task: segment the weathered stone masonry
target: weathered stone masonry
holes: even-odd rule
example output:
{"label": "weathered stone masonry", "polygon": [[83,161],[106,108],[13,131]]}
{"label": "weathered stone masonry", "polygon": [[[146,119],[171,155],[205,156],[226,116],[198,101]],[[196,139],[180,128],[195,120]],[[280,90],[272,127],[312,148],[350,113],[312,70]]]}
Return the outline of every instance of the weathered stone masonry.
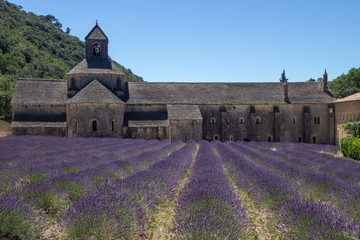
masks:
{"label": "weathered stone masonry", "polygon": [[97,23],[86,37],[86,58],[69,71],[66,80],[34,79],[18,79],[12,99],[13,115],[12,129],[14,134],[53,135],[75,137],[102,137],[151,138],[175,140],[204,139],[231,140],[291,142],[299,142],[335,144],[337,142],[334,99],[327,85],[327,73],[324,74],[324,82],[227,83],[131,83],[126,82],[126,75],[113,64],[108,55],[108,39]]}

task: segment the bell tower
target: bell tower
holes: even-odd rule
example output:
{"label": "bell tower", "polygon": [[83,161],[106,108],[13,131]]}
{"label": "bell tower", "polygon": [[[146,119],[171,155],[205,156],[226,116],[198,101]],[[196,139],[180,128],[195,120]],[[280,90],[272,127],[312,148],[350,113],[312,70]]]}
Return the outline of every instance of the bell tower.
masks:
{"label": "bell tower", "polygon": [[88,68],[97,68],[110,69],[112,68],[110,58],[109,60],[108,51],[108,45],[109,41],[107,37],[100,27],[99,26],[97,22],[96,23],[96,24],[92,29],[87,35],[85,38],[86,48],[86,58],[88,66]]}

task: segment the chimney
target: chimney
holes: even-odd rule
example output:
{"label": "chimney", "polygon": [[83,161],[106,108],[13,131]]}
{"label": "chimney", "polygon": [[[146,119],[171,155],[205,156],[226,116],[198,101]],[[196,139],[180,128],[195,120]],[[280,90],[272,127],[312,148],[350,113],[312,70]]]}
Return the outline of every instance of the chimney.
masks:
{"label": "chimney", "polygon": [[325,68],[325,71],[323,75],[323,90],[324,92],[329,91],[328,85],[327,84],[328,76]]}
{"label": "chimney", "polygon": [[289,102],[288,91],[288,85],[287,81],[284,81],[284,101],[288,103]]}

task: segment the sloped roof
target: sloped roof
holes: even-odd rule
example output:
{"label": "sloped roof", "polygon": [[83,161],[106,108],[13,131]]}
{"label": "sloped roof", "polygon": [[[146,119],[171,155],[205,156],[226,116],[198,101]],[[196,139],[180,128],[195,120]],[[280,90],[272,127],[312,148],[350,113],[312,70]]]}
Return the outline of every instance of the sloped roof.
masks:
{"label": "sloped roof", "polygon": [[165,127],[169,126],[169,121],[167,120],[132,120],[128,121],[128,127],[161,127]]}
{"label": "sloped roof", "polygon": [[97,22],[96,24],[90,31],[86,36],[85,39],[89,39],[102,40],[108,40],[107,36],[105,34],[102,30],[98,25]]}
{"label": "sloped roof", "polygon": [[340,99],[338,99],[334,102],[337,103],[343,102],[356,101],[360,101],[360,92],[355,94],[354,94],[347,97]]}
{"label": "sloped roof", "polygon": [[65,128],[66,126],[66,122],[23,122],[13,121],[11,124],[12,127],[27,127],[25,128],[32,127],[39,127],[50,128],[54,127],[61,128]]}
{"label": "sloped roof", "polygon": [[12,97],[11,104],[64,104],[67,100],[67,84],[66,80],[37,79],[17,79],[15,87],[14,92]]}
{"label": "sloped roof", "polygon": [[116,96],[111,92],[97,80],[94,80],[91,82],[78,93],[73,97],[69,100],[68,99],[67,103],[124,103],[123,101]]}
{"label": "sloped roof", "polygon": [[[218,104],[285,104],[284,99],[284,88],[283,83],[279,82],[273,83],[129,83],[129,97],[128,104]],[[288,84],[288,94],[290,102],[294,104],[330,103],[334,101],[334,98],[322,90],[323,86],[322,82],[296,82]]]}
{"label": "sloped roof", "polygon": [[168,113],[168,118],[171,120],[189,120],[202,119],[202,116],[200,111],[198,105],[167,105]]}
{"label": "sloped roof", "polygon": [[111,69],[103,68],[90,68],[88,67],[88,63],[86,59],[84,59],[79,63],[67,73],[68,75],[77,74],[106,74],[125,75],[126,77],[126,74],[119,69],[115,64],[111,62],[112,67]]}

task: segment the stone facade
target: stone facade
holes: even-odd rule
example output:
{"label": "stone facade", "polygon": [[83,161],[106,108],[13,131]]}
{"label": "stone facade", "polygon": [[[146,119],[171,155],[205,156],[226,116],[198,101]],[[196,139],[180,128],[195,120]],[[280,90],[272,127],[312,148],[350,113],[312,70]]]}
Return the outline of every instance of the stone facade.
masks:
{"label": "stone facade", "polygon": [[335,144],[338,137],[335,131],[335,110],[343,105],[334,106],[334,99],[327,86],[327,73],[324,74],[324,82],[282,83],[140,83],[126,83],[126,75],[113,64],[108,55],[108,39],[97,23],[86,37],[86,58],[67,73],[67,80],[31,79],[18,79],[12,101],[14,120],[12,124],[13,133],[18,135],[27,134],[52,135],[75,137],[115,137],[180,140],[186,141],[190,139],[198,140],[205,139],[210,140],[214,139],[223,141],[230,140],[292,142]]}
{"label": "stone facade", "polygon": [[342,99],[339,99],[335,101],[336,119],[336,127],[335,131],[336,137],[336,144],[339,145],[342,138],[348,137],[352,136],[348,131],[343,128],[343,124],[344,124],[351,121],[360,121],[360,93],[358,93]]}

